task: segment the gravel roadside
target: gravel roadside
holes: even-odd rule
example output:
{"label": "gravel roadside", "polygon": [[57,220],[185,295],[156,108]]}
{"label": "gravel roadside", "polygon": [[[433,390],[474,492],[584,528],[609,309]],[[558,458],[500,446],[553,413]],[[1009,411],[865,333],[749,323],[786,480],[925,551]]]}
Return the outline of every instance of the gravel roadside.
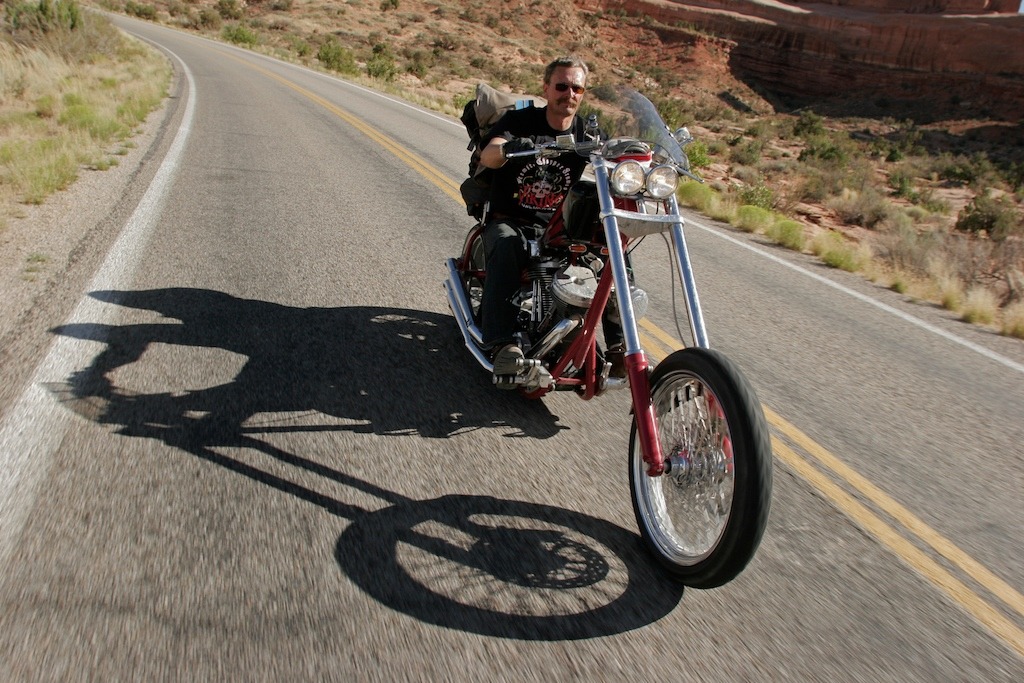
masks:
{"label": "gravel roadside", "polygon": [[52,341],[51,328],[63,322],[82,296],[89,282],[133,210],[156,168],[169,137],[181,86],[176,77],[170,88],[170,97],[148,117],[131,139],[129,153],[118,157],[118,164],[104,171],[82,169],[77,180],[67,189],[49,197],[42,205],[23,205],[20,217],[9,220],[5,229],[0,230],[0,335],[0,415],[17,396]]}

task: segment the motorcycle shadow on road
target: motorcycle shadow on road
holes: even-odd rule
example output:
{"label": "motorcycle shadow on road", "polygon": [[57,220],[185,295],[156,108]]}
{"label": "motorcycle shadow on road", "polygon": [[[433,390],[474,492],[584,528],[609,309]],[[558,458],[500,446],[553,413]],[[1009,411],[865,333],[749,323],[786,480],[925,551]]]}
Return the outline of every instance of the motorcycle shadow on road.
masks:
{"label": "motorcycle shadow on road", "polygon": [[[332,424],[281,426],[280,431],[335,430],[442,438],[473,429],[513,427],[512,437],[547,438],[564,429],[541,401],[527,401],[492,390],[485,373],[470,368],[468,354],[461,353],[457,330],[448,316],[416,310],[364,307],[302,308],[239,298],[210,289],[171,288],[141,291],[100,291],[90,294],[95,300],[158,313],[165,319],[159,322],[113,326],[89,323],[64,325],[53,330],[56,335],[102,342],[105,346],[90,365],[67,380],[73,396],[92,399],[103,412],[93,416],[108,424],[120,424],[126,434],[157,419],[168,428],[225,440],[245,429],[245,422],[257,414],[317,412],[335,419]],[[116,371],[139,362],[146,351],[157,344],[228,351],[246,360],[231,381],[205,388],[174,387],[173,391],[142,394],[119,389],[111,378]]]}
{"label": "motorcycle shadow on road", "polygon": [[[495,637],[536,640],[571,640],[604,636],[640,628],[666,616],[682,599],[683,587],[665,580],[641,548],[637,535],[609,522],[555,507],[482,496],[454,495],[418,502],[273,445],[258,437],[268,432],[343,431],[442,438],[473,429],[512,427],[513,436],[548,438],[562,428],[542,404],[495,391],[469,363],[467,354],[452,354],[462,343],[448,316],[411,310],[359,307],[305,309],[241,299],[213,290],[175,289],[91,293],[99,301],[161,314],[165,320],[121,325],[71,324],[54,329],[55,334],[104,344],[90,364],[50,390],[69,408],[94,422],[116,426],[120,435],[155,439],[352,521],[337,542],[335,557],[340,567],[363,591],[385,605],[429,624]],[[116,385],[119,370],[141,363],[154,344],[227,350],[246,359],[232,381],[201,389],[140,393]],[[253,448],[293,467],[376,496],[391,505],[375,511],[364,510],[226,455],[218,447]],[[320,414],[340,421],[321,424],[272,422],[252,425],[252,417],[270,413]],[[173,366],[157,373],[175,375]]]}

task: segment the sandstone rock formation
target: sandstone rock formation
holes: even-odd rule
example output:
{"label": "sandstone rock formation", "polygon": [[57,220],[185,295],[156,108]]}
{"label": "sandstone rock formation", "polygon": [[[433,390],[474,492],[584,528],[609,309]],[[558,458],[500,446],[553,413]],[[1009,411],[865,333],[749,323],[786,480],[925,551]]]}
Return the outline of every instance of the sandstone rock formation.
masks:
{"label": "sandstone rock formation", "polygon": [[606,11],[621,10],[652,17],[670,26],[684,22],[736,42],[729,61],[733,73],[782,109],[812,105],[823,112],[911,117],[921,122],[960,115],[966,118],[992,118],[1015,122],[1024,120],[1024,15],[1017,14],[1017,0],[756,0],[576,0],[580,8]]}
{"label": "sandstone rock formation", "polygon": [[797,4],[827,4],[871,11],[886,11],[906,13],[956,13],[971,14],[994,13],[1017,14],[1019,5],[1018,0],[791,0]]}

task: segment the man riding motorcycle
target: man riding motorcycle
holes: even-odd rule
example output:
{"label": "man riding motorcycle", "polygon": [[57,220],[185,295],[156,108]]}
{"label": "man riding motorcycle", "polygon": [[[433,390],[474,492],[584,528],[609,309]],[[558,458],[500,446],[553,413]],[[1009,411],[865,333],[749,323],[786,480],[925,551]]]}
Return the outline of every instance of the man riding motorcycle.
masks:
{"label": "man riding motorcycle", "polygon": [[[482,137],[481,165],[494,170],[490,194],[490,213],[483,237],[487,277],[484,283],[481,306],[483,342],[492,355],[494,378],[516,374],[524,353],[514,340],[517,307],[512,300],[520,286],[520,276],[527,259],[527,240],[533,226],[545,224],[585,169],[587,158],[572,153],[555,157],[528,156],[508,158],[510,154],[532,150],[536,144],[555,140],[560,135],[573,134],[577,140],[584,140],[586,123],[576,115],[585,93],[588,69],[584,62],[574,57],[561,57],[545,67],[542,91],[547,103],[545,107],[510,110]],[[624,377],[622,334],[617,325],[605,319],[603,327],[612,376]],[[502,388],[514,388],[515,384],[495,382]]]}

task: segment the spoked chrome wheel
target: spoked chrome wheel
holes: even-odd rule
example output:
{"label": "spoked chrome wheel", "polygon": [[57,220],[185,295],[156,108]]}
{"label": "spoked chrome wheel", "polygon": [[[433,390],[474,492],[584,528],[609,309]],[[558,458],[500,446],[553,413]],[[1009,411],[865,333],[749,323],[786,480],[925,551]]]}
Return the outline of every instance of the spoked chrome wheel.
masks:
{"label": "spoked chrome wheel", "polygon": [[630,482],[635,514],[642,536],[652,552],[671,573],[688,585],[706,588],[722,585],[736,576],[753,557],[767,521],[771,483],[771,453],[766,424],[758,401],[737,368],[719,353],[703,349],[688,349],[672,354],[658,365],[651,377],[651,391],[660,444],[667,466],[665,474],[649,477],[634,423],[630,447]]}

